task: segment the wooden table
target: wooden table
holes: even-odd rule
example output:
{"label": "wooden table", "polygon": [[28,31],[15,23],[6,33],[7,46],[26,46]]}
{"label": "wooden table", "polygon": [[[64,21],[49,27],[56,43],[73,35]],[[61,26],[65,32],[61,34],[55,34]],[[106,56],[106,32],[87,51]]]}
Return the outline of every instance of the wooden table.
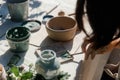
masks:
{"label": "wooden table", "polygon": [[[74,38],[75,39],[66,42],[62,42],[54,41],[48,37],[48,35],[46,31],[45,26],[44,24],[41,25],[41,29],[40,30],[36,32],[31,34],[30,41],[30,43],[28,51],[25,53],[13,53],[9,51],[9,46],[5,38],[5,34],[8,29],[12,27],[16,27],[21,25],[21,22],[17,23],[10,20],[10,17],[7,9],[5,0],[1,0],[3,1],[0,1],[0,5],[1,3],[2,5],[0,9],[0,13],[4,16],[0,24],[0,63],[4,65],[6,68],[6,66],[10,59],[14,54],[17,54],[21,56],[22,57],[18,64],[16,65],[28,65],[32,63],[34,64],[37,58],[36,59],[35,53],[34,55],[36,49],[43,46],[53,45],[55,44],[57,48],[63,47],[65,47],[61,49],[69,50],[70,52],[70,54],[76,54],[77,55],[73,55],[74,59],[73,60],[63,64],[61,64],[61,71],[63,71],[67,72],[71,75],[69,79],[70,80],[79,80],[79,74],[80,64],[80,60],[83,60],[84,58],[84,54],[81,53],[81,47],[80,47],[82,42],[85,35],[81,32],[80,34],[78,30]],[[76,4],[76,0],[49,0],[51,1],[45,0],[30,0],[29,14],[29,18],[27,19],[35,19],[41,21],[44,14],[42,15],[39,14],[43,11],[47,11],[47,12],[52,9],[52,8],[58,4],[60,4],[55,10],[50,13],[51,14],[55,16],[57,16],[59,11],[65,11],[67,17],[68,14],[74,13]],[[75,53],[80,53],[78,54]]]}
{"label": "wooden table", "polygon": [[[28,65],[32,63],[35,64],[35,62],[37,58],[34,53],[35,53],[36,49],[40,48],[41,47],[47,47],[50,45],[55,45],[58,49],[55,51],[64,50],[69,50],[70,54],[73,55],[73,60],[65,63],[63,64],[61,64],[61,69],[59,70],[67,72],[71,75],[69,78],[69,80],[100,80],[103,70],[104,66],[108,60],[110,54],[98,55],[96,55],[96,56],[93,60],[89,59],[83,63],[82,64],[81,60],[84,60],[84,54],[81,53],[81,47],[80,47],[84,37],[85,37],[85,34],[82,32],[77,31],[76,35],[75,35],[74,39],[66,42],[61,42],[55,41],[49,38],[45,28],[45,26],[43,23],[40,30],[36,32],[31,34],[30,41],[30,43],[28,51],[25,53],[13,53],[9,51],[9,46],[6,39],[5,38],[5,34],[8,29],[13,27],[17,27],[21,25],[22,22],[12,22],[10,19],[9,13],[7,8],[5,0],[0,0],[0,4],[2,4],[0,7],[0,14],[2,14],[3,15],[2,20],[0,17],[0,63],[4,65],[6,67],[10,59],[14,54],[18,54],[19,55],[22,57],[20,61],[19,61],[17,65]],[[67,15],[75,12],[76,2],[78,0],[49,0],[51,1],[45,0],[30,0],[29,5],[29,18],[27,19],[33,19],[37,20],[42,21],[42,19],[45,14],[45,13],[41,15],[42,12],[48,12],[57,5],[59,4],[59,6],[50,13],[51,15],[58,16],[58,12],[63,11],[65,12],[65,16],[69,16]],[[87,18],[84,18],[85,23],[85,27],[90,33],[91,31]],[[73,17],[74,19],[74,16],[70,16]],[[75,54],[77,55],[74,55]]]}

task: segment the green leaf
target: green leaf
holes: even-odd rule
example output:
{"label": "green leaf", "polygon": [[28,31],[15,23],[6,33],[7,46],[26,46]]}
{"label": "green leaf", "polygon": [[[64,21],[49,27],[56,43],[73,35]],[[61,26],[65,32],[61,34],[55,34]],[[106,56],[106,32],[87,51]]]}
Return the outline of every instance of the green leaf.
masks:
{"label": "green leaf", "polygon": [[68,79],[70,76],[71,75],[67,73],[69,72],[65,72],[61,71],[59,75],[57,76],[58,80],[68,80]]}
{"label": "green leaf", "polygon": [[19,75],[19,68],[17,66],[13,66],[12,68],[11,66],[10,72],[15,74],[16,77],[20,76]]}
{"label": "green leaf", "polygon": [[22,74],[21,79],[24,80],[31,79],[33,77],[33,73],[31,72],[26,72]]}

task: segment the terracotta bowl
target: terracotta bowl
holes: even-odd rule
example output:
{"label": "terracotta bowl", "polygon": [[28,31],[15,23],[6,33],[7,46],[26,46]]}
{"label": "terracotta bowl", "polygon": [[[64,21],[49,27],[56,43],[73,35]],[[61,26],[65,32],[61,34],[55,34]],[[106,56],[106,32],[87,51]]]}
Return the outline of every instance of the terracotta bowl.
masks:
{"label": "terracotta bowl", "polygon": [[73,18],[65,16],[57,16],[59,17],[54,17],[49,20],[46,24],[46,29],[49,37],[54,40],[61,41],[67,41],[73,39],[76,33],[77,27],[76,22]]}

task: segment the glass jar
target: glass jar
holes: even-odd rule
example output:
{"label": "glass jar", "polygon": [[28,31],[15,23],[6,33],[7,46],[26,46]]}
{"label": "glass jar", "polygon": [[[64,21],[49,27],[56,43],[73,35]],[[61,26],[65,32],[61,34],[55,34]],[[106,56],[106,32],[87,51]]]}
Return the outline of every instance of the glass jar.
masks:
{"label": "glass jar", "polygon": [[40,56],[37,60],[35,65],[36,71],[37,73],[42,75],[45,79],[52,79],[58,75],[59,73],[60,66],[60,62],[58,61],[56,57],[56,53],[52,50],[43,50],[40,54]]}

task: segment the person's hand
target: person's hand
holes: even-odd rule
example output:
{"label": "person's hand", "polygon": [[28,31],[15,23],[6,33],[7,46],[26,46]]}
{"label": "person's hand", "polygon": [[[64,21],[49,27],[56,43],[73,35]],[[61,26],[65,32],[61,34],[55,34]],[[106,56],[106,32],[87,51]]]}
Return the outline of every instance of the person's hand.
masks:
{"label": "person's hand", "polygon": [[6,78],[7,74],[2,64],[0,64],[0,80],[8,80]]}
{"label": "person's hand", "polygon": [[87,49],[87,47],[90,43],[90,41],[86,39],[85,39],[83,43],[82,44],[81,49],[82,47],[82,52],[86,53]]}
{"label": "person's hand", "polygon": [[120,63],[116,64],[106,64],[104,68],[104,69],[108,69],[113,73],[119,72],[118,71],[118,70]]}
{"label": "person's hand", "polygon": [[85,54],[85,59],[86,61],[89,57],[90,55],[92,60],[95,56],[96,54],[95,48],[94,50],[93,45],[92,43],[87,46],[88,48],[84,51],[86,51]]}
{"label": "person's hand", "polygon": [[119,61],[118,64],[106,64],[104,68],[104,70],[107,74],[113,78],[116,78],[114,79],[118,78],[118,69],[120,65]]}
{"label": "person's hand", "polygon": [[82,52],[86,53],[85,54],[85,59],[86,61],[91,54],[91,58],[93,59],[94,58],[96,54],[94,49],[93,46],[92,42],[91,44],[89,40],[85,39],[81,47],[82,48]]}

